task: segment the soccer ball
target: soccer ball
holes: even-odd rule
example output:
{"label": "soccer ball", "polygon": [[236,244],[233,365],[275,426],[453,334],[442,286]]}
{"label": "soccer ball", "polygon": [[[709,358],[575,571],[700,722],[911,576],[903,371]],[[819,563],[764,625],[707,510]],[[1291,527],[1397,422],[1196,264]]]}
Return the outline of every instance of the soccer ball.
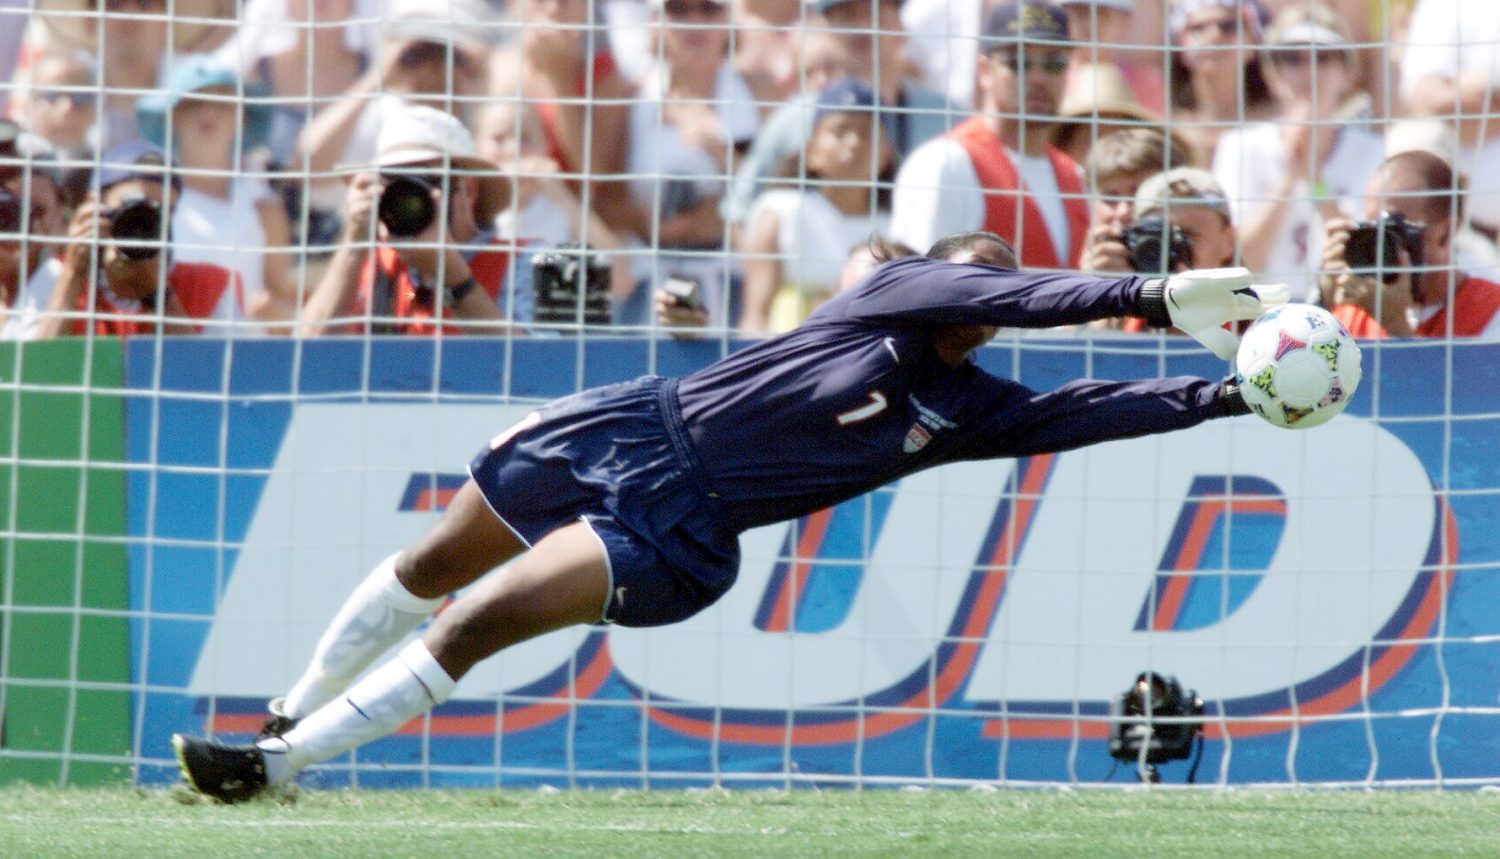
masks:
{"label": "soccer ball", "polygon": [[1235,376],[1243,399],[1255,413],[1278,427],[1304,429],[1323,424],[1342,411],[1356,391],[1362,375],[1360,349],[1345,327],[1323,308],[1307,304],[1288,304],[1265,313],[1246,330],[1237,352]]}

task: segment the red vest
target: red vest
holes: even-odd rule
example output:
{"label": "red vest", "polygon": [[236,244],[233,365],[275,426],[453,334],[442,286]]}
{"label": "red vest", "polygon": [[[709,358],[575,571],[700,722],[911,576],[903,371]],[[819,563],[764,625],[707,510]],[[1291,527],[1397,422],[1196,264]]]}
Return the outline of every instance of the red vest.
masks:
{"label": "red vest", "polygon": [[[1466,277],[1458,288],[1450,309],[1437,312],[1417,327],[1416,334],[1425,337],[1445,337],[1448,332],[1448,319],[1452,317],[1453,335],[1459,337],[1472,337],[1481,335],[1500,308],[1500,284],[1473,277]],[[1382,325],[1360,305],[1342,304],[1332,308],[1333,315],[1342,322],[1356,338],[1380,339],[1388,336]]]}
{"label": "red vest", "polygon": [[[433,323],[437,297],[428,289],[420,289],[412,279],[409,267],[401,260],[397,251],[389,245],[379,245],[361,272],[356,313],[395,318],[400,321],[370,322],[366,326],[373,326],[378,333],[396,333],[414,335],[431,335],[438,329]],[[478,252],[468,260],[472,276],[482,290],[493,300],[498,301],[514,255],[509,248],[510,241],[504,239],[502,247]],[[463,334],[464,329],[457,326],[443,326],[443,334]],[[444,305],[443,318],[454,318],[450,301]],[[491,239],[491,245],[501,245],[503,240]],[[372,291],[376,296],[372,308]]]}
{"label": "red vest", "polygon": [[949,135],[968,153],[984,193],[986,213],[982,228],[1000,235],[1016,247],[1021,268],[1073,268],[1081,258],[1089,220],[1087,199],[1077,163],[1052,146],[1047,148],[1068,222],[1069,247],[1067,260],[1059,260],[1040,208],[1029,194],[1019,193],[1020,202],[1017,206],[1017,193],[1025,191],[1020,177],[1001,140],[981,117],[976,116],[957,126]]}
{"label": "red vest", "polygon": [[[168,286],[177,297],[189,317],[195,319],[212,318],[227,289],[233,288],[235,304],[243,310],[242,286],[237,273],[208,263],[181,262],[172,264],[167,273]],[[95,312],[101,316],[93,321],[93,331],[99,335],[118,335],[123,337],[157,332],[156,310],[148,308],[123,309],[113,303],[104,291],[98,290],[95,297]],[[73,334],[85,334],[89,324],[84,320],[76,320],[72,325]],[[77,306],[79,310],[87,310],[89,298],[86,293],[81,295]],[[137,317],[132,319],[104,318],[106,316],[126,316]]]}

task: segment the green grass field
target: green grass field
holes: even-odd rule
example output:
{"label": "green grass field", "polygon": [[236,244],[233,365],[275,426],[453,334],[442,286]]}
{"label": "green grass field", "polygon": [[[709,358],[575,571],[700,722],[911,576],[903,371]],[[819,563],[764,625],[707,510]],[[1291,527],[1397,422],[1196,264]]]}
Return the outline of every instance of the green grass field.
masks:
{"label": "green grass field", "polygon": [[229,807],[205,802],[183,790],[7,788],[0,789],[0,856],[232,857],[237,856],[704,856],[887,855],[1142,857],[1194,856],[1500,856],[1500,794],[1489,792],[1297,792],[1281,790],[877,791],[526,792],[518,791],[305,791],[287,798]]}

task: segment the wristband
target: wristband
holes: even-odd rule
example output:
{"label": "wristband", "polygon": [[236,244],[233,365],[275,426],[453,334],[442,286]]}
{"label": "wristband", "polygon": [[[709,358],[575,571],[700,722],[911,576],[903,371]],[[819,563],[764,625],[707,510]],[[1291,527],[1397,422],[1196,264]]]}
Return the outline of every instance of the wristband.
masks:
{"label": "wristband", "polygon": [[1217,398],[1223,410],[1223,416],[1227,417],[1250,414],[1251,410],[1243,398],[1234,376],[1232,375],[1222,380],[1219,385]]}
{"label": "wristband", "polygon": [[1172,326],[1172,320],[1167,307],[1165,296],[1166,280],[1159,278],[1148,280],[1141,286],[1136,298],[1136,310],[1152,326],[1163,328]]}

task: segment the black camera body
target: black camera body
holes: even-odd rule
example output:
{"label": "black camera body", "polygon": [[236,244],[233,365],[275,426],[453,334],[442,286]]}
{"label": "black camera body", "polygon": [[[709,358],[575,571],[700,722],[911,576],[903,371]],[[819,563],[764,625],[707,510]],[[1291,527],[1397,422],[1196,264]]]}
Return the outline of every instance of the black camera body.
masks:
{"label": "black camera body", "polygon": [[1188,758],[1201,733],[1205,704],[1194,690],[1184,690],[1177,678],[1148,671],[1138,675],[1134,684],[1118,696],[1111,704],[1110,754],[1116,759],[1150,765]]}
{"label": "black camera body", "polygon": [[1129,260],[1133,271],[1144,274],[1169,275],[1183,268],[1191,267],[1191,243],[1181,228],[1161,217],[1152,215],[1142,218],[1122,232],[1121,239],[1127,248]]}
{"label": "black camera body", "polygon": [[1405,249],[1412,267],[1422,266],[1424,259],[1425,224],[1406,220],[1400,213],[1383,212],[1378,219],[1360,222],[1350,229],[1343,257],[1351,270],[1360,275],[1380,277],[1384,283],[1392,283],[1399,277],[1401,266],[1398,250]]}
{"label": "black camera body", "polygon": [[153,259],[157,257],[166,238],[163,233],[163,216],[161,204],[143,196],[124,201],[118,206],[102,213],[111,220],[110,237],[121,254],[130,260],[141,261]]}
{"label": "black camera body", "polygon": [[439,184],[427,177],[405,174],[382,176],[382,186],[377,211],[379,219],[393,237],[408,238],[418,235],[427,229],[437,216],[437,208],[431,193]]}
{"label": "black camera body", "polygon": [[535,321],[539,323],[605,325],[611,321],[609,290],[611,273],[609,265],[583,245],[564,244],[535,254],[532,261],[535,302]]}

